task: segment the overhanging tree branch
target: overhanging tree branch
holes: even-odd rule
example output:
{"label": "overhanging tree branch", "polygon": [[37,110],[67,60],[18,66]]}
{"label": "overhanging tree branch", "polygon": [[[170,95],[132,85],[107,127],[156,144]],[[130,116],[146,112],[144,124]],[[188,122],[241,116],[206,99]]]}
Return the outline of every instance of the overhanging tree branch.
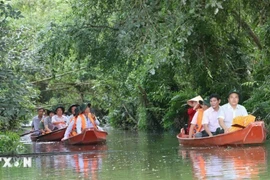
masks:
{"label": "overhanging tree branch", "polygon": [[130,114],[128,110],[124,104],[122,104],[122,105],[126,112],[133,122],[137,124],[137,122],[135,118]]}
{"label": "overhanging tree branch", "polygon": [[250,26],[242,19],[241,18],[237,12],[236,11],[232,11],[232,14],[235,19],[239,22],[241,27],[248,33],[250,37],[255,43],[260,50],[262,49],[262,45],[258,37],[252,30]]}
{"label": "overhanging tree branch", "polygon": [[49,77],[39,80],[31,82],[30,83],[34,84],[45,81],[60,77],[73,73],[77,71],[78,71],[88,68],[86,67],[82,67],[82,68],[67,72],[53,76]]}
{"label": "overhanging tree branch", "polygon": [[81,27],[84,28],[102,28],[114,30],[116,31],[120,29],[112,27],[105,25],[97,25],[89,24],[85,24]]}

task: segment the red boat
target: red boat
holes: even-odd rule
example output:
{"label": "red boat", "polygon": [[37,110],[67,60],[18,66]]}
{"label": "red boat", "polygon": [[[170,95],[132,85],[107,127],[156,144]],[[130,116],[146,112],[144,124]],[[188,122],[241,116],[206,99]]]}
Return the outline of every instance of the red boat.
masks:
{"label": "red boat", "polygon": [[177,136],[178,139],[180,144],[184,146],[196,147],[215,146],[239,145],[250,144],[261,144],[265,142],[266,138],[266,131],[265,126],[263,121],[258,121],[251,123],[245,128],[241,130],[236,131],[224,134],[220,134],[212,137],[194,138],[188,138],[188,135],[184,134],[184,130],[182,128],[181,131]]}
{"label": "red boat", "polygon": [[64,134],[66,130],[66,128],[61,128],[63,129],[60,129],[53,131],[50,133],[44,135],[36,136],[32,135],[31,138],[32,141],[37,141],[41,142],[48,141],[61,141],[61,140],[64,136]]}
{"label": "red boat", "polygon": [[84,144],[94,144],[106,141],[107,132],[99,130],[96,130],[92,128],[88,128],[90,129],[86,129],[81,133],[75,136],[69,138],[65,140],[65,143],[73,145]]}

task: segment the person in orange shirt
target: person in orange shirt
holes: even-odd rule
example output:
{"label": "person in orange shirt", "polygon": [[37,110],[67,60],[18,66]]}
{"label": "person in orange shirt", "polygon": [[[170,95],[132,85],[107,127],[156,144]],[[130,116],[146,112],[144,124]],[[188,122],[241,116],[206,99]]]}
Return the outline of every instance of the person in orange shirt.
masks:
{"label": "person in orange shirt", "polygon": [[88,106],[90,110],[87,116],[90,121],[88,122],[90,122],[89,126],[90,128],[94,127],[96,129],[102,129],[97,125],[100,125],[100,123],[97,119],[93,112],[92,113],[91,104],[92,103],[88,102],[87,105]]}
{"label": "person in orange shirt", "polygon": [[197,110],[197,111],[194,116],[191,122],[191,124],[189,132],[189,138],[193,138],[193,134],[195,138],[196,137],[201,137],[201,133],[204,129],[203,128],[202,122],[204,111],[208,109],[210,107],[210,103],[208,98],[204,99],[206,100],[201,101],[201,100],[199,101],[200,105],[200,106]]}
{"label": "person in orange shirt", "polygon": [[[79,106],[78,105],[75,109],[75,113],[72,119],[71,119],[69,124],[67,128],[64,136],[61,140],[62,141],[63,141],[69,138],[70,137],[77,135],[76,126],[78,117],[79,117],[80,114],[81,116],[81,107]],[[84,124],[85,126],[85,123]]]}
{"label": "person in orange shirt", "polygon": [[75,115],[68,126],[68,127],[62,140],[62,141],[68,138],[76,135],[82,133],[84,129],[91,128],[99,129],[98,128],[99,122],[93,114],[91,114],[90,110],[91,104],[89,103],[83,103],[83,104],[75,109]]}
{"label": "person in orange shirt", "polygon": [[189,106],[188,111],[187,109],[188,119],[189,117],[188,121],[187,128],[186,130],[185,128],[186,134],[189,134],[191,123],[192,120],[194,116],[197,111],[198,107],[199,109],[200,107],[199,101],[203,101],[202,97],[201,96],[197,96],[187,101],[187,103]]}

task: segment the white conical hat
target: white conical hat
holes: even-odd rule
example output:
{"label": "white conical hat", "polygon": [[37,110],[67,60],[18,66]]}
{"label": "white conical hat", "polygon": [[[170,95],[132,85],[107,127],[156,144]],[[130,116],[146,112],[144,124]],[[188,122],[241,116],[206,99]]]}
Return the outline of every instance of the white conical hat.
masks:
{"label": "white conical hat", "polygon": [[197,96],[187,101],[187,104],[191,106],[192,106],[191,102],[194,101],[196,102],[203,101],[203,99],[200,95],[198,96]]}

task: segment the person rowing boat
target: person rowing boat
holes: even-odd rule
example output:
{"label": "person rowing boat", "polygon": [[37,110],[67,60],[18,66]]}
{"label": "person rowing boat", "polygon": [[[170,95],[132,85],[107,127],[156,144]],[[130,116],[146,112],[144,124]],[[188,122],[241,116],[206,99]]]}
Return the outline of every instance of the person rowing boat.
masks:
{"label": "person rowing boat", "polygon": [[40,123],[44,116],[44,108],[40,107],[37,109],[38,115],[33,118],[31,126],[32,128],[33,133],[34,131],[33,135],[39,135],[40,133],[39,129]]}

